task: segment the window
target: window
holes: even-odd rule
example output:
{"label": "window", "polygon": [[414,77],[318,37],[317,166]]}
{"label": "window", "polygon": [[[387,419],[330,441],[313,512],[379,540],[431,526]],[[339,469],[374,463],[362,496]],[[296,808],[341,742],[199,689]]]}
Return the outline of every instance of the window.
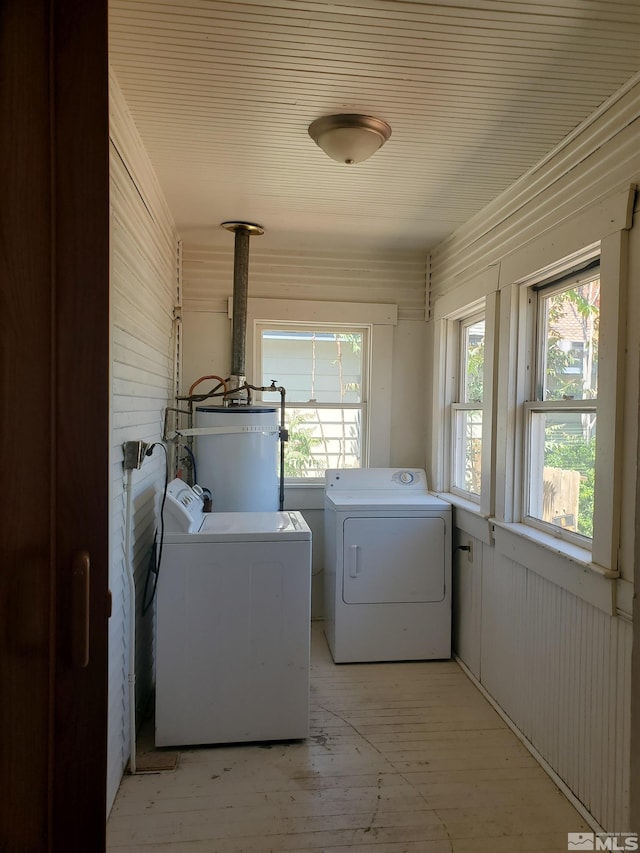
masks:
{"label": "window", "polygon": [[527,463],[525,467],[525,521],[568,534],[566,538],[579,540],[592,539],[593,531],[598,381],[598,355],[600,308],[600,276],[597,267],[530,290],[529,302],[535,313],[536,341],[534,363],[534,400],[525,405]]}
{"label": "window", "polygon": [[460,401],[452,404],[452,463],[451,486],[453,491],[460,492],[475,501],[479,501],[481,488],[482,440],[484,390],[483,386],[485,335],[485,320],[483,315],[476,315],[458,322],[459,355],[458,360],[458,386],[456,398]]}
{"label": "window", "polygon": [[[260,385],[269,385],[272,379],[287,390],[286,424],[290,437],[285,447],[285,476],[297,478],[321,478],[327,468],[354,468],[365,464],[367,435],[367,373],[369,342],[369,329],[365,327],[325,324],[314,326],[298,323],[264,322],[258,324]],[[279,395],[266,392],[262,394],[265,402],[279,402]]]}

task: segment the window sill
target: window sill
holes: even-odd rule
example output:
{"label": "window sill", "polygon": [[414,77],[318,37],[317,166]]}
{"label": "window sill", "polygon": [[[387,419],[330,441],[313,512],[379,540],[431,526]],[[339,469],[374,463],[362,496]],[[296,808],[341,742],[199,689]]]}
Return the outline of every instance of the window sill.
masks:
{"label": "window sill", "polygon": [[456,493],[447,492],[441,493],[436,493],[437,497],[445,500],[453,506],[461,508],[465,510],[476,514],[480,514],[480,507],[479,503],[466,498]]}
{"label": "window sill", "polygon": [[454,510],[453,521],[454,526],[487,545],[492,544],[493,540],[492,533],[492,525],[487,517],[482,514],[479,504],[454,493],[437,493],[437,496],[451,504]]}
{"label": "window sill", "polygon": [[616,574],[605,570],[592,562],[590,551],[520,523],[506,523],[491,518],[495,547],[497,552],[572,594],[611,615],[615,615]]}
{"label": "window sill", "polygon": [[302,479],[294,480],[289,480],[285,478],[285,489],[295,489],[299,488],[308,489],[320,489],[324,490],[325,486],[325,482],[320,480],[306,480]]}
{"label": "window sill", "polygon": [[325,486],[324,482],[315,481],[307,482],[302,480],[288,483],[285,479],[285,509],[308,510],[324,509],[324,498]]}

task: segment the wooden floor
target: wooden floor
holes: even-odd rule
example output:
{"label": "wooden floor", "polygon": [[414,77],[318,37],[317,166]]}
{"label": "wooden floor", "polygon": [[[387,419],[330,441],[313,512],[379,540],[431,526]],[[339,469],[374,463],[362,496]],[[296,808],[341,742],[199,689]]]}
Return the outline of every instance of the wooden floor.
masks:
{"label": "wooden floor", "polygon": [[120,853],[273,853],[307,851],[330,853],[477,853],[484,851],[566,853],[567,833],[590,829],[455,662],[333,665],[319,623],[314,623],[312,648],[311,735],[305,742],[212,747],[181,751],[176,771],[124,777],[108,825],[108,849]]}

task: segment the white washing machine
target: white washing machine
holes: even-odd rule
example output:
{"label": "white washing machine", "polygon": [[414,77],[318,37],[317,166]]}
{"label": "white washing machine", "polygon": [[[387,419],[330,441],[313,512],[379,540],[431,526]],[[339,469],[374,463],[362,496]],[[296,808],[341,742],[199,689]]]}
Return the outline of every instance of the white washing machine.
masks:
{"label": "white washing machine", "polygon": [[239,512],[203,513],[201,497],[179,479],[170,483],[164,508],[165,536],[157,589],[156,635],[156,705],[155,744],[161,746],[297,739],[308,736],[311,567],[311,531],[299,512]]}
{"label": "white washing machine", "polygon": [[335,662],[387,661],[450,658],[451,651],[451,506],[428,492],[425,471],[416,469],[373,468],[369,469],[327,470],[325,498],[325,627],[328,643]]}

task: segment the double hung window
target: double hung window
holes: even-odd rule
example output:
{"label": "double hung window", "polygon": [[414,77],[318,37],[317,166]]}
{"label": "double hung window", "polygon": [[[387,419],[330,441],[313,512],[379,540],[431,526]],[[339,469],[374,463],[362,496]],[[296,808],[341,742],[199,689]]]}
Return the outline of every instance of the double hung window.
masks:
{"label": "double hung window", "polygon": [[[285,473],[287,477],[311,479],[323,477],[326,468],[351,468],[363,466],[366,459],[369,344],[369,330],[367,326],[313,325],[278,322],[258,323],[259,365],[262,385],[268,386],[273,378],[287,390],[286,423],[289,435],[285,451]],[[266,392],[262,396],[265,402],[280,401],[277,394]]]}
{"label": "double hung window", "polygon": [[579,542],[593,537],[593,526],[598,380],[598,357],[600,302],[600,278],[597,266],[557,281],[530,289],[529,302],[535,313],[534,386],[530,401],[525,406],[526,455],[525,472],[524,517],[526,522]]}
{"label": "double hung window", "polygon": [[458,350],[457,393],[456,398],[460,401],[452,403],[452,454],[451,489],[475,501],[479,501],[481,492],[483,405],[484,391],[483,386],[485,339],[485,320],[483,315],[477,315],[458,321]]}

